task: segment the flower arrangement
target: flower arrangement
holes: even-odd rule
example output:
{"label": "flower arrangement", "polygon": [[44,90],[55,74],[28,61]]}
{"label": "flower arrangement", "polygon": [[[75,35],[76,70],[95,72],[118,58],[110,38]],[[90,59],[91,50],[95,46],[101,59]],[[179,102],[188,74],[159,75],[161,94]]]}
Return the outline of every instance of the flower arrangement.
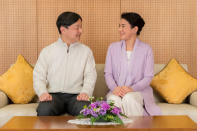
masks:
{"label": "flower arrangement", "polygon": [[122,113],[120,108],[119,108],[115,106],[113,101],[108,102],[103,100],[103,98],[100,98],[95,101],[94,102],[94,97],[92,97],[88,100],[90,100],[91,104],[88,106],[85,105],[83,109],[81,110],[79,115],[78,116],[79,119],[86,118],[90,118],[90,119],[92,126],[94,122],[113,122],[121,124],[123,124],[121,117],[128,117]]}

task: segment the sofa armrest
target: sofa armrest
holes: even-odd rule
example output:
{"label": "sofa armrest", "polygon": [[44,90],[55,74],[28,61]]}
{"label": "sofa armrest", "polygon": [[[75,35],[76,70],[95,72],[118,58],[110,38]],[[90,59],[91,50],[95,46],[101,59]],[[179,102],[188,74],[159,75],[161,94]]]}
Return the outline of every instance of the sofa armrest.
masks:
{"label": "sofa armrest", "polygon": [[0,108],[1,108],[8,104],[9,102],[8,98],[6,94],[4,92],[0,91]]}
{"label": "sofa armrest", "polygon": [[197,91],[196,91],[194,92],[190,95],[190,96],[189,100],[190,104],[197,107]]}

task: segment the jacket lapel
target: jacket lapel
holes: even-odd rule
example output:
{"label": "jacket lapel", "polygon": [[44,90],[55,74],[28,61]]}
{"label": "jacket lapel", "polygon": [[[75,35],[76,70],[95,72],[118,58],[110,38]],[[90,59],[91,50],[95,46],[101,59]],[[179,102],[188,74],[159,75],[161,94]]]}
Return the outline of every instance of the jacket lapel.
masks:
{"label": "jacket lapel", "polygon": [[121,57],[119,58],[121,58],[120,65],[120,70],[119,75],[118,86],[124,86],[126,79],[127,74],[127,70],[125,69],[127,69],[127,65],[125,64],[127,64],[126,53],[126,46],[125,41],[121,41],[121,54],[120,52]]}
{"label": "jacket lapel", "polygon": [[128,74],[126,78],[125,86],[129,86],[132,85],[133,81],[134,81],[134,77],[136,72],[135,73],[135,69],[138,65],[137,66],[136,62],[138,58],[137,56],[138,52],[139,43],[139,39],[136,39],[134,46],[134,47],[131,58],[128,65],[129,65],[127,68]]}

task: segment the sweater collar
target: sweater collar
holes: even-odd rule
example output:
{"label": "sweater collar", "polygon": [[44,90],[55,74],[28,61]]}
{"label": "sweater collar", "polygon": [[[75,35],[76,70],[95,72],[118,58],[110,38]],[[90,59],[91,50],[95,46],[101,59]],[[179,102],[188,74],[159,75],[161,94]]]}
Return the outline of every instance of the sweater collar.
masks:
{"label": "sweater collar", "polygon": [[[68,48],[67,42],[66,44],[59,36],[58,41],[58,43],[62,46]],[[69,48],[73,47],[79,44],[79,42],[75,42],[75,43],[70,44]]]}

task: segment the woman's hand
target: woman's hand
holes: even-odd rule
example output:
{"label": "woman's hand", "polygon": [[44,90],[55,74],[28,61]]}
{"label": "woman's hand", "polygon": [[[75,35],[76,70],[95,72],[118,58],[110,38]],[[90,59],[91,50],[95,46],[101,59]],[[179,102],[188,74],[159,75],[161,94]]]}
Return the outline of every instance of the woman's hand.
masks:
{"label": "woman's hand", "polygon": [[121,87],[116,87],[113,91],[112,93],[117,96],[120,96],[120,93]]}
{"label": "woman's hand", "polygon": [[121,97],[125,97],[123,96],[126,95],[128,93],[133,91],[132,88],[131,88],[127,86],[122,86],[120,91]]}
{"label": "woman's hand", "polygon": [[112,93],[117,96],[124,97],[124,95],[126,95],[128,93],[133,91],[132,88],[125,86],[121,86],[123,87],[117,87],[114,89]]}

